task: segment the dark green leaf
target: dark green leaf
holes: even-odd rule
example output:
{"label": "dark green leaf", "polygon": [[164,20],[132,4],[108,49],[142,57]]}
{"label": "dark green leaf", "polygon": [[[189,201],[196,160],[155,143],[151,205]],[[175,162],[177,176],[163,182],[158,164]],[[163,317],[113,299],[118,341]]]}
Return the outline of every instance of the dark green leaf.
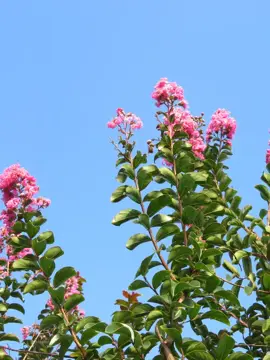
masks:
{"label": "dark green leaf", "polygon": [[218,343],[217,349],[216,352],[217,360],[224,360],[230,354],[233,349],[235,344],[235,340],[231,337],[224,333]]}
{"label": "dark green leaf", "polygon": [[43,272],[47,277],[50,277],[53,272],[55,268],[55,265],[54,260],[51,259],[44,256],[45,257],[40,258],[40,265]]}
{"label": "dark green leaf", "polygon": [[67,280],[72,277],[76,275],[76,272],[74,268],[72,267],[65,267],[56,272],[56,273],[54,277],[53,283],[55,287],[57,287],[64,283]]}
{"label": "dark green leaf", "polygon": [[54,247],[52,247],[45,252],[44,257],[51,259],[55,259],[63,255],[64,253],[64,251],[60,248],[62,247],[56,246]]}
{"label": "dark green leaf", "polygon": [[79,304],[85,300],[84,297],[80,294],[73,294],[67,299],[64,305],[64,309],[67,311],[69,311]]}
{"label": "dark green leaf", "polygon": [[40,328],[43,329],[53,327],[58,325],[62,320],[62,318],[56,315],[50,315],[46,317],[41,321]]}
{"label": "dark green leaf", "polygon": [[169,236],[171,236],[180,232],[179,227],[177,225],[173,224],[165,224],[159,229],[156,235],[156,240],[159,241]]}
{"label": "dark green leaf", "polygon": [[50,244],[54,243],[54,235],[52,231],[48,231],[41,233],[37,238],[38,241],[46,241],[47,244]]}
{"label": "dark green leaf", "polygon": [[131,236],[128,241],[126,245],[127,249],[132,250],[136,248],[139,245],[143,243],[151,241],[150,237],[144,234],[136,234],[132,236]]}
{"label": "dark green leaf", "polygon": [[33,281],[27,284],[24,289],[24,294],[35,291],[45,291],[48,287],[48,283],[46,281],[40,280],[33,280]]}
{"label": "dark green leaf", "polygon": [[202,315],[201,319],[209,319],[218,321],[223,323],[229,326],[230,326],[230,322],[227,316],[222,311],[216,310],[211,310],[209,311],[208,311]]}
{"label": "dark green leaf", "polygon": [[171,197],[167,195],[163,195],[151,201],[149,205],[147,210],[147,214],[150,216],[152,216],[165,207],[171,205]]}
{"label": "dark green leaf", "polygon": [[132,282],[129,286],[129,290],[136,290],[142,288],[148,287],[148,284],[145,282],[141,280],[136,280]]}
{"label": "dark green leaf", "polygon": [[136,218],[141,214],[138,210],[132,209],[125,209],[127,210],[122,210],[113,218],[112,223],[114,225],[118,226],[128,221]]}

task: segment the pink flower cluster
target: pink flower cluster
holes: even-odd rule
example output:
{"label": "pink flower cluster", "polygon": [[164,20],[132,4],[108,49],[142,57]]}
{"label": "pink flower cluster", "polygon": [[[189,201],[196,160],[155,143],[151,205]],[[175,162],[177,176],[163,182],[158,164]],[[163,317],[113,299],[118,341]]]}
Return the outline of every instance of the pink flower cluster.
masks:
{"label": "pink flower cluster", "polygon": [[[32,176],[23,168],[19,164],[15,164],[4,170],[4,171],[0,176],[0,189],[3,195],[3,201],[6,208],[1,213],[0,218],[3,222],[3,226],[0,230],[0,250],[3,251],[5,245],[5,241],[12,233],[12,227],[16,219],[18,211],[21,209],[28,212],[36,211],[41,208],[47,208],[50,204],[50,200],[42,197],[34,198],[40,188],[37,186],[36,179]],[[7,246],[7,253],[11,261],[25,256],[30,253],[30,249],[25,249],[18,254],[13,255],[12,247]]]}
{"label": "pink flower cluster", "polygon": [[[65,292],[64,297],[66,300],[71,296],[75,294],[81,294],[82,292],[82,284],[83,280],[78,271],[77,275],[70,278],[65,282]],[[85,316],[85,312],[77,306],[71,311],[75,311],[78,313],[79,317],[83,317]],[[53,311],[55,307],[51,298],[47,301],[47,306]]]}
{"label": "pink flower cluster", "polygon": [[205,150],[206,146],[201,135],[199,131],[199,126],[198,124],[191,115],[190,112],[181,108],[175,108],[169,113],[169,117],[173,116],[174,121],[170,122],[167,117],[164,119],[164,123],[168,128],[167,134],[172,138],[177,129],[182,131],[186,133],[189,138],[187,142],[191,144],[194,155],[200,159],[205,159],[203,154]]}
{"label": "pink flower cluster", "polygon": [[167,78],[161,78],[157,83],[155,86],[155,90],[152,94],[152,98],[156,100],[156,104],[159,108],[162,104],[166,104],[168,105],[172,103],[177,100],[181,103],[179,104],[185,108],[189,107],[187,102],[184,98],[184,91],[182,87],[180,86],[175,82],[169,82]]}
{"label": "pink flower cluster", "polygon": [[[266,154],[266,164],[269,164],[270,162],[270,149],[267,149]],[[269,140],[268,145],[270,145],[270,141]]]}
{"label": "pink flower cluster", "polygon": [[23,340],[26,340],[29,335],[30,331],[31,331],[31,327],[29,326],[23,326],[25,327],[21,328],[21,332],[22,334]]}
{"label": "pink flower cluster", "polygon": [[226,139],[228,144],[231,145],[231,141],[236,131],[236,121],[234,118],[230,117],[230,112],[225,109],[219,109],[213,114],[206,133],[206,140],[209,142],[212,138],[214,134],[218,135],[219,134],[223,139],[225,138]]}
{"label": "pink flower cluster", "polygon": [[118,108],[116,112],[117,112],[117,116],[113,118],[110,122],[107,123],[108,128],[112,128],[118,127],[118,130],[125,135],[126,135],[130,134],[133,130],[142,128],[143,124],[140,118],[134,114],[130,112],[126,114],[122,108]]}

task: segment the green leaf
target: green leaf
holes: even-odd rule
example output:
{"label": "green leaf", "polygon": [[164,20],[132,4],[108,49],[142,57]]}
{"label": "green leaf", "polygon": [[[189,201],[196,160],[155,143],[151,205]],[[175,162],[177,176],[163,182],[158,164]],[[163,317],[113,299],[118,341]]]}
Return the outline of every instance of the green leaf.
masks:
{"label": "green leaf", "polygon": [[264,273],[262,278],[262,282],[265,289],[266,290],[270,290],[270,273]]}
{"label": "green leaf", "polygon": [[134,180],[135,174],[133,169],[131,165],[129,164],[124,164],[121,169],[120,171],[125,173],[130,179]]}
{"label": "green leaf", "polygon": [[60,248],[62,247],[56,246],[54,247],[52,247],[45,252],[44,257],[51,259],[55,259],[63,255],[64,253],[64,251]]}
{"label": "green leaf", "polygon": [[136,188],[129,186],[127,186],[126,190],[126,194],[130,199],[139,204],[141,203],[141,198],[140,193]]}
{"label": "green leaf", "polygon": [[148,272],[149,266],[153,257],[153,254],[149,256],[144,259],[141,264],[140,267],[137,272],[135,277],[138,277],[140,275],[145,276]]}
{"label": "green leaf", "polygon": [[114,322],[106,327],[105,332],[108,334],[113,334],[117,333],[118,334],[124,334],[129,336],[134,342],[134,333],[132,329],[127,325],[123,323]]}
{"label": "green leaf", "polygon": [[64,309],[67,311],[69,311],[79,304],[85,300],[83,296],[80,294],[73,294],[67,299],[64,305]]}
{"label": "green leaf", "polygon": [[197,172],[191,172],[186,175],[192,176],[191,177],[196,183],[201,184],[205,183],[207,180],[209,176],[207,172],[205,171],[201,171]]}
{"label": "green leaf", "polygon": [[127,210],[122,210],[113,218],[112,223],[113,225],[118,226],[119,226],[124,223],[128,221],[136,218],[141,214],[138,210],[132,209],[125,209]]}
{"label": "green leaf", "polygon": [[37,262],[33,260],[25,259],[18,259],[20,260],[15,260],[12,265],[12,269],[15,270],[37,270],[39,268]]}
{"label": "green leaf", "polygon": [[208,293],[212,293],[217,287],[220,283],[220,279],[218,278],[214,275],[210,276],[208,276],[206,280],[206,284],[205,289]]}
{"label": "green leaf", "polygon": [[28,235],[32,238],[38,233],[40,228],[39,227],[39,226],[32,225],[34,224],[30,221],[28,221],[26,225],[26,230]]}
{"label": "green leaf", "polygon": [[48,283],[46,281],[42,280],[38,279],[40,280],[34,280],[26,285],[24,289],[24,294],[35,291],[45,291],[48,287]]}
{"label": "green leaf", "polygon": [[40,258],[40,265],[43,272],[47,277],[50,277],[53,272],[55,268],[55,264],[54,260],[51,259],[44,256],[45,257]]}
{"label": "green leaf", "polygon": [[101,346],[107,345],[108,344],[112,344],[112,339],[110,337],[103,335],[105,336],[101,336],[98,340],[98,344]]}
{"label": "green leaf", "polygon": [[170,278],[170,271],[166,270],[162,270],[154,274],[152,281],[152,286],[153,284],[154,289],[158,288],[163,281]]}
{"label": "green leaf", "polygon": [[245,286],[244,289],[245,293],[249,296],[252,294],[253,290],[253,288],[249,286]]}
{"label": "green leaf", "polygon": [[140,224],[147,230],[151,229],[150,228],[150,223],[148,215],[144,214],[140,214],[142,215],[139,215],[138,219],[133,222],[136,223]]}
{"label": "green leaf", "polygon": [[42,320],[40,325],[40,329],[43,329],[53,327],[58,325],[62,320],[62,318],[56,315],[49,315]]}
{"label": "green leaf", "polygon": [[205,313],[201,316],[201,319],[209,319],[218,321],[223,323],[229,326],[230,326],[230,322],[227,316],[222,311],[216,310],[211,310]]}
{"label": "green leaf", "polygon": [[254,360],[254,359],[251,355],[242,353],[240,352],[236,352],[232,354],[225,360]]}
{"label": "green leaf", "polygon": [[129,286],[129,290],[136,290],[142,288],[149,287],[147,283],[141,280],[136,280],[132,282]]}
{"label": "green leaf", "polygon": [[11,341],[20,342],[19,338],[14,334],[8,333],[9,334],[4,334],[0,336],[0,341]]}
{"label": "green leaf", "polygon": [[268,189],[265,185],[257,185],[254,187],[258,190],[259,190],[261,198],[266,201],[269,202],[270,200],[270,193]]}
{"label": "green leaf", "polygon": [[224,254],[223,253],[223,252],[215,248],[210,248],[203,251],[203,252],[201,256],[202,259],[208,258],[212,256],[216,256]]}
{"label": "green leaf", "polygon": [[152,216],[162,209],[163,208],[172,204],[171,197],[167,195],[163,195],[151,201],[149,205],[147,210],[147,214],[150,216]]}
{"label": "green leaf", "polygon": [[132,236],[131,236],[128,241],[126,245],[127,249],[132,250],[136,248],[139,245],[143,243],[151,241],[150,237],[144,234],[136,234]]}
{"label": "green leaf", "polygon": [[33,239],[32,243],[32,247],[36,255],[38,255],[42,254],[46,247],[46,241],[38,241],[37,239]]}
{"label": "green leaf", "polygon": [[46,241],[47,244],[50,244],[54,243],[54,235],[52,231],[48,231],[41,233],[37,238],[38,241]]}
{"label": "green leaf", "polygon": [[169,254],[168,261],[169,262],[182,258],[187,258],[192,255],[192,249],[185,246],[179,245],[175,245],[172,249]]}
{"label": "green leaf", "polygon": [[224,333],[219,340],[216,352],[217,360],[225,360],[228,355],[230,354],[233,349],[235,344],[235,340],[231,337]]}
{"label": "green leaf", "polygon": [[213,235],[221,234],[225,234],[226,232],[226,230],[224,226],[218,223],[212,223],[205,228],[204,232],[204,236],[205,238],[209,237]]}
{"label": "green leaf", "polygon": [[115,203],[120,201],[126,197],[126,190],[127,186],[126,185],[122,185],[120,186],[113,192],[111,196],[110,201]]}
{"label": "green leaf", "polygon": [[263,333],[267,332],[270,328],[270,319],[266,319],[268,320],[264,320],[264,322],[262,326],[262,331]]}
{"label": "green leaf", "polygon": [[56,304],[61,305],[63,303],[64,299],[65,289],[64,287],[61,287],[57,289],[49,288],[49,292],[51,296],[51,297]]}
{"label": "green leaf", "polygon": [[77,274],[74,268],[72,267],[65,267],[56,272],[55,276],[53,281],[54,287],[57,287],[64,283],[65,281],[74,276]]}
{"label": "green leaf", "polygon": [[16,310],[24,314],[25,314],[25,311],[22,305],[20,304],[14,303],[12,303],[8,305],[8,308],[11,309]]}
{"label": "green leaf", "polygon": [[231,263],[226,260],[224,260],[223,265],[224,268],[238,277],[240,277],[240,275],[238,271]]}
{"label": "green leaf", "polygon": [[7,305],[6,305],[2,303],[0,303],[0,312],[6,312],[8,309]]}
{"label": "green leaf", "polygon": [[159,171],[162,177],[172,185],[176,185],[176,177],[173,172],[173,171],[168,168],[164,167],[162,168],[160,168]]}
{"label": "green leaf", "polygon": [[156,240],[159,241],[169,236],[171,236],[175,234],[180,233],[179,227],[177,225],[173,224],[165,224],[159,229],[156,235]]}
{"label": "green leaf", "polygon": [[237,297],[232,291],[228,290],[217,290],[219,291],[215,291],[214,295],[222,299],[228,300],[231,304],[238,306],[240,306],[240,303]]}
{"label": "green leaf", "polygon": [[191,353],[186,354],[186,358],[189,360],[214,360],[214,358],[208,353],[204,352],[200,350],[196,351],[197,350],[193,351],[189,352]]}
{"label": "green leaf", "polygon": [[164,314],[159,310],[154,310],[152,311],[148,314],[147,321],[151,320],[150,321],[156,320],[160,318],[163,318],[164,316]]}
{"label": "green leaf", "polygon": [[98,323],[100,322],[99,318],[91,316],[88,316],[86,317],[79,321],[79,322],[76,326],[76,332],[78,332],[84,328],[88,323],[93,324]]}
{"label": "green leaf", "polygon": [[137,174],[138,184],[140,190],[142,190],[146,188],[152,180],[153,176],[157,174],[158,172],[158,170],[156,166],[154,165],[150,165],[148,166],[144,166],[140,168]]}
{"label": "green leaf", "polygon": [[163,226],[161,225],[168,223],[169,223],[173,221],[173,218],[170,216],[162,214],[156,214],[151,220],[151,227]]}

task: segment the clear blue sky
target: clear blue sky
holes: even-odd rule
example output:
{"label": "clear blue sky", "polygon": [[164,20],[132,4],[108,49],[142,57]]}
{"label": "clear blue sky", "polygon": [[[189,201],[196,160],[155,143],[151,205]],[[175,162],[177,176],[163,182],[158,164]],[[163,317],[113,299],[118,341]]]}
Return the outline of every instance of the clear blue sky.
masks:
{"label": "clear blue sky", "polygon": [[[217,107],[229,108],[239,124],[233,147],[235,155],[230,162],[235,187],[239,189],[246,203],[255,203],[257,209],[261,205],[253,187],[258,181],[263,169],[269,129],[269,93],[270,73],[269,22],[270,4],[268,0],[255,1],[247,0],[206,1],[160,0],[38,1],[1,1],[0,10],[0,39],[1,49],[0,66],[1,170],[17,161],[36,176],[41,187],[41,194],[52,199],[52,204],[47,213],[49,221],[44,228],[55,232],[57,243],[65,249],[65,256],[59,260],[59,264],[74,265],[88,281],[85,287],[87,301],[84,306],[88,314],[97,315],[107,321],[114,308],[113,302],[130,283],[142,258],[151,252],[150,244],[131,252],[124,248],[129,235],[140,230],[134,226],[113,227],[110,222],[114,214],[125,205],[109,204],[110,193],[116,188],[114,162],[116,156],[108,139],[116,134],[105,126],[119,106],[140,116],[144,122],[144,128],[138,134],[138,143],[144,147],[147,139],[155,135],[154,105],[151,99],[152,87],[161,76],[182,84],[194,115],[205,112],[207,121]],[[32,307],[26,318],[31,323],[35,318],[39,303],[28,300]]]}

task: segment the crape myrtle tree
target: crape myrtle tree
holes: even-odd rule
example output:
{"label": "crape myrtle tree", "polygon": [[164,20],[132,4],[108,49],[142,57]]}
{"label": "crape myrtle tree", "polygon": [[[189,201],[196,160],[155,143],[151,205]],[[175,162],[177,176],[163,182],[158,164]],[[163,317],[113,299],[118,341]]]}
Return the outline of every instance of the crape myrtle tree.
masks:
{"label": "crape myrtle tree", "polygon": [[[118,180],[120,184],[111,197],[111,202],[119,202],[125,198],[130,202],[129,208],[120,211],[113,219],[113,225],[118,226],[133,220],[135,233],[127,240],[126,248],[132,251],[140,245],[146,250],[133,282],[116,302],[117,309],[112,315],[111,323],[107,324],[95,316],[86,316],[79,304],[84,301],[83,288],[84,279],[72,266],[56,267],[57,258],[63,255],[63,250],[54,243],[54,234],[50,231],[42,231],[41,227],[46,221],[42,210],[51,204],[48,199],[36,196],[39,190],[35,178],[19,165],[12,165],[0,175],[0,187],[5,208],[1,215],[2,223],[0,243],[2,254],[0,261],[1,268],[0,309],[0,359],[92,359],[215,360],[229,360],[270,359],[270,264],[270,191],[270,149],[266,155],[266,167],[256,188],[265,205],[258,216],[250,215],[251,205],[244,206],[227,173],[228,168],[224,163],[231,155],[232,142],[236,128],[236,122],[225,109],[218,109],[213,115],[204,136],[204,115],[192,116],[182,88],[166,79],[160,79],[152,95],[157,104],[155,139],[147,141],[147,153],[137,150],[133,135],[142,125],[141,118],[117,108],[117,116],[108,123],[108,127],[118,129],[118,140],[112,141],[117,153]],[[22,328],[21,339],[9,331],[11,322],[21,324],[20,313],[25,313],[24,301],[31,295],[36,296],[47,293],[47,301],[41,309],[36,323]],[[142,288],[150,298],[144,299],[138,292]]]}

